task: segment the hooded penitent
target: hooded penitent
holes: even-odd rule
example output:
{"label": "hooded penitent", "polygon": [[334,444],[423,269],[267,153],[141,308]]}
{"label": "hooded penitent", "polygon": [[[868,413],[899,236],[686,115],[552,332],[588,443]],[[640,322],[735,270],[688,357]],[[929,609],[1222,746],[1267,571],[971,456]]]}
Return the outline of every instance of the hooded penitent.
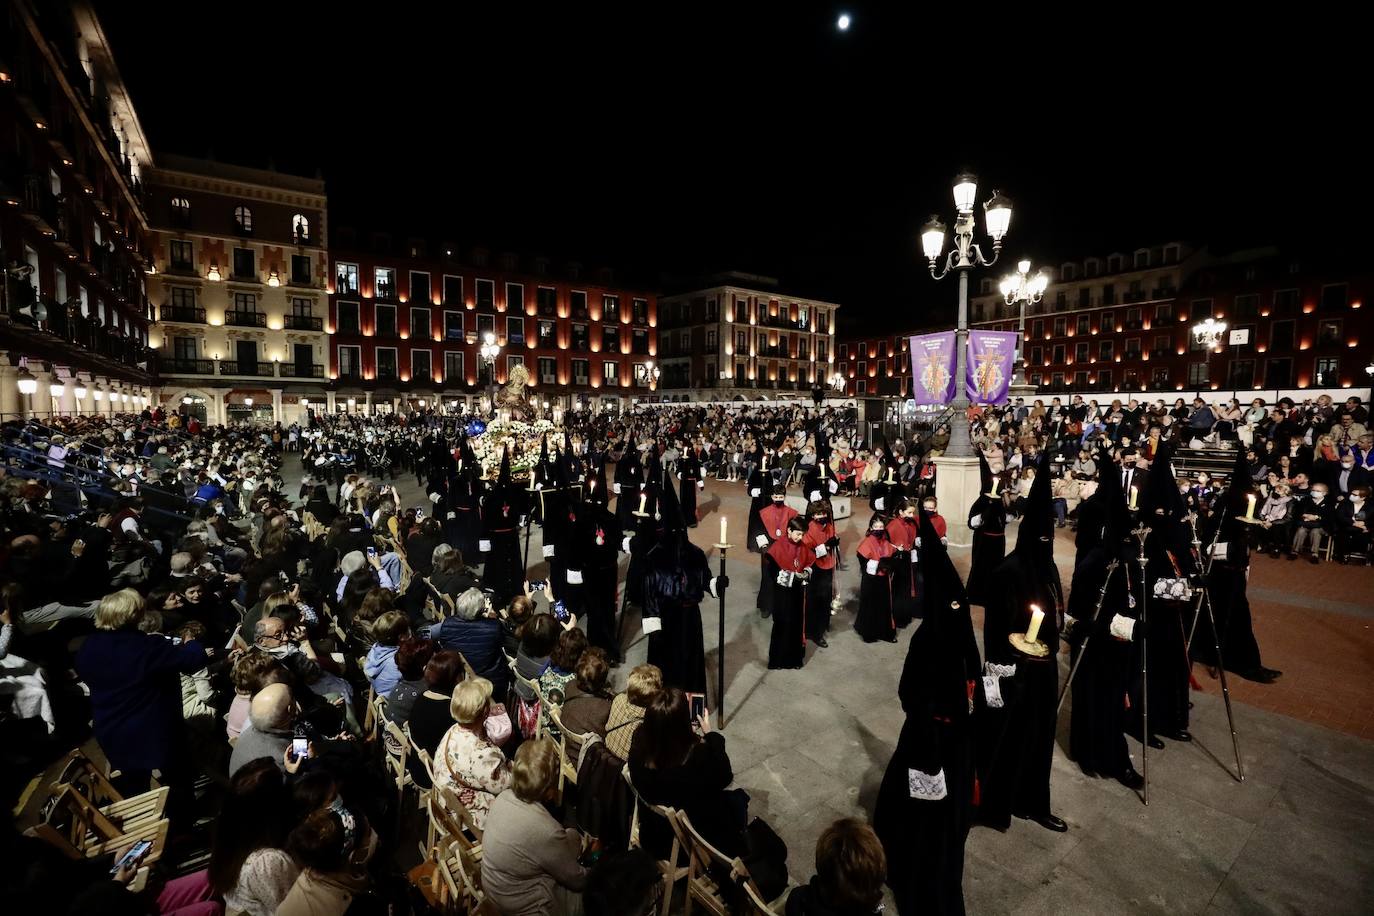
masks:
{"label": "hooded penitent", "polygon": [[995,480],[984,454],[979,450],[981,492],[969,509],[968,522],[970,529],[974,531],[968,591],[971,604],[985,605],[991,572],[1004,558],[1006,551],[1005,537],[1006,513],[1001,495],[992,493]]}
{"label": "hooded penitent", "polygon": [[648,661],[662,669],[664,684],[692,692],[705,692],[706,675],[700,603],[708,590],[712,579],[704,552],[689,540],[686,524],[669,477],[665,473],[658,481],[662,489],[659,505],[661,532],[658,542],[645,553],[643,568],[644,626],[649,636]]}
{"label": "hooded penitent", "polygon": [[965,845],[977,792],[974,762],[974,716],[982,701],[979,658],[963,584],[928,517],[922,512],[920,525],[928,600],[926,616],[911,639],[898,691],[907,718],[881,785],[873,823],[886,852],[889,885],[893,890],[899,913],[963,914],[962,876]]}

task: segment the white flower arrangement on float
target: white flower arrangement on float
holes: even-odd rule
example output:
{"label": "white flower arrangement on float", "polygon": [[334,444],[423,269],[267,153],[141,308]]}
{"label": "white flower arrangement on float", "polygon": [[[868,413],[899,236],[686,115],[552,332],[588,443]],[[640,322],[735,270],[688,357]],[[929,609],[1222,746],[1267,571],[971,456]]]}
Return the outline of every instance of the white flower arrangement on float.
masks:
{"label": "white flower arrangement on float", "polygon": [[509,449],[512,477],[528,474],[532,466],[537,462],[542,439],[546,435],[555,439],[560,430],[548,419],[539,419],[531,423],[519,420],[499,418],[489,422],[484,434],[470,440],[471,447],[486,475],[494,476],[498,472],[504,447]]}

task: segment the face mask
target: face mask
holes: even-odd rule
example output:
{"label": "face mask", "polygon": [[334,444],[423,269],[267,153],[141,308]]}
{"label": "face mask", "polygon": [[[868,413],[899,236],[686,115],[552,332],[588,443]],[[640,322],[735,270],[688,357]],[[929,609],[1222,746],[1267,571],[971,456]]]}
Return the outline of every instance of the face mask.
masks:
{"label": "face mask", "polygon": [[1318,491],[1313,491],[1311,495],[1314,502],[1318,503],[1322,502],[1326,493]]}

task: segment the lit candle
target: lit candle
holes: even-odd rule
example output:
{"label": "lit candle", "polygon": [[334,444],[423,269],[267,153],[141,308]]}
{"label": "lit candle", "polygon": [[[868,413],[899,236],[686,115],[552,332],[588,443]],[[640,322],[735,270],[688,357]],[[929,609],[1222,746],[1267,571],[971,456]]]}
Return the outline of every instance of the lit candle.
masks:
{"label": "lit candle", "polygon": [[995,496],[997,495],[1000,482],[1000,478],[994,477],[993,481],[990,495]]}
{"label": "lit candle", "polygon": [[647,493],[641,493],[641,496],[638,511],[641,514],[645,512],[645,508],[647,500]]}
{"label": "lit candle", "polygon": [[1031,611],[1031,621],[1025,636],[1027,642],[1032,643],[1036,642],[1043,619],[1044,615],[1037,605],[1032,604],[1030,607]]}
{"label": "lit candle", "polygon": [[720,538],[719,543],[723,545],[727,543],[727,519],[723,516],[720,521]]}
{"label": "lit candle", "polygon": [[888,472],[888,478],[887,483],[891,484],[895,482],[895,468],[889,465]]}
{"label": "lit candle", "polygon": [[1256,495],[1252,493],[1247,495],[1248,504],[1246,516],[1247,520],[1253,520],[1257,499]]}
{"label": "lit candle", "polygon": [[828,460],[822,462],[823,475],[824,474],[828,475],[830,472]]}
{"label": "lit candle", "polygon": [[1132,511],[1137,509],[1138,491],[1138,486],[1132,484],[1130,496],[1129,507]]}

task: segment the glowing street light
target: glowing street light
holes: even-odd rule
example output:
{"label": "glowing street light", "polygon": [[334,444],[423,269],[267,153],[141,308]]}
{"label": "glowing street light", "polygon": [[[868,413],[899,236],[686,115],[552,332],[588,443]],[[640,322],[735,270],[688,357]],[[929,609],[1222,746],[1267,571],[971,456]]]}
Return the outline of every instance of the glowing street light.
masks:
{"label": "glowing street light", "polygon": [[1008,305],[1016,305],[1019,309],[1018,338],[1018,349],[1013,384],[1018,385],[1025,384],[1025,315],[1027,305],[1040,302],[1049,284],[1049,275],[1042,270],[1033,277],[1029,275],[1031,263],[1028,259],[1022,259],[1017,266],[1017,273],[1008,275],[1000,282],[1000,289]]}

